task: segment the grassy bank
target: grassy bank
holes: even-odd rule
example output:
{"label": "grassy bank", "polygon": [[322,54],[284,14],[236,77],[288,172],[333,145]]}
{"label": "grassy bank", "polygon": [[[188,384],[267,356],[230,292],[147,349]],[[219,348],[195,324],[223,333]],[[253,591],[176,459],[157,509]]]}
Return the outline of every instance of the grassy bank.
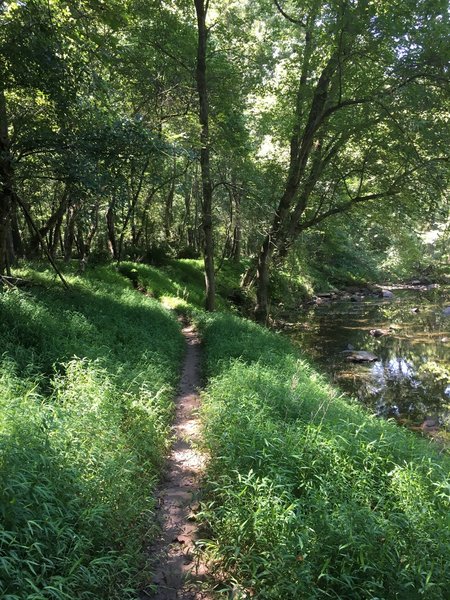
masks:
{"label": "grassy bank", "polygon": [[9,600],[136,598],[133,590],[139,583],[143,544],[152,526],[152,492],[167,445],[168,424],[171,417],[171,402],[184,347],[178,324],[156,301],[135,292],[129,282],[108,266],[88,273],[82,278],[69,274],[70,292],[65,292],[48,271],[24,270],[21,274],[35,284],[22,290],[3,290],[0,294],[0,332],[2,343],[0,370],[0,512],[0,597]]}
{"label": "grassy bank", "polygon": [[426,441],[388,422],[375,419],[350,401],[341,397],[297,354],[286,340],[249,322],[230,315],[200,316],[199,325],[204,340],[205,372],[209,382],[204,398],[203,418],[206,444],[211,456],[207,479],[208,494],[202,515],[211,539],[207,544],[208,551],[217,562],[219,573],[225,572],[229,582],[238,582],[239,598],[251,597],[270,600],[339,598],[344,599],[413,599],[441,600],[448,599],[450,554],[448,458],[443,457]]}
{"label": "grassy bank", "polygon": [[[162,269],[124,262],[120,274],[112,267],[98,267],[82,276],[68,275],[72,290],[67,294],[48,271],[24,270],[21,274],[35,282],[30,288],[0,292],[0,333],[2,337],[0,415],[0,596],[6,600],[136,598],[145,539],[151,536],[153,502],[151,493],[167,446],[173,391],[178,378],[184,343],[177,323],[159,301],[192,315],[203,337],[205,391],[203,415],[205,442],[210,454],[202,516],[209,538],[205,544],[226,590],[234,585],[234,598],[254,597],[262,600],[321,599],[446,600],[450,584],[449,461],[428,442],[388,422],[374,419],[356,404],[338,394],[283,337],[236,316],[226,297],[233,293],[241,269],[225,264],[219,275],[220,313],[206,315],[203,311],[203,277],[199,261],[172,261]],[[147,296],[132,289],[132,281],[147,291]]]}

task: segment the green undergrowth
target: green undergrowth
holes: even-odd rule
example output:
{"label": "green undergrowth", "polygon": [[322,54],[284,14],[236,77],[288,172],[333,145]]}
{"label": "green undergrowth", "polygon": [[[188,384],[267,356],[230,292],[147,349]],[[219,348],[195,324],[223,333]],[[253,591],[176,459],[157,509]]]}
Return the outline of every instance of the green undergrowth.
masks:
{"label": "green undergrowth", "polygon": [[0,598],[7,600],[118,599],[136,598],[135,588],[140,584],[144,542],[153,532],[153,490],[167,446],[174,387],[177,382],[184,345],[177,322],[158,302],[134,291],[130,283],[111,267],[100,267],[81,276],[67,275],[71,291],[65,291],[48,270],[25,269],[19,274],[35,283],[25,289],[0,291],[0,336],[2,341],[0,369]]}
{"label": "green undergrowth", "polygon": [[[168,299],[171,306],[178,307],[186,313],[195,310],[202,310],[205,302],[205,283],[203,265],[203,261],[191,259],[180,259],[176,260],[168,260],[165,265],[159,268],[148,265],[129,262],[122,262],[119,268],[120,273],[136,282],[136,285],[151,295],[163,301]],[[230,310],[231,305],[229,297],[238,292],[240,278],[245,266],[241,263],[236,264],[231,261],[225,261],[216,275],[216,287],[217,291],[216,302],[218,310]]]}
{"label": "green undergrowth", "polygon": [[392,423],[376,419],[351,401],[339,395],[293,348],[287,340],[254,324],[230,315],[198,316],[198,324],[203,338],[205,373],[209,383],[203,397],[203,414],[205,444],[211,456],[207,474],[207,491],[201,517],[210,535],[205,547],[220,575],[227,574],[223,590],[234,588],[234,597],[274,600],[354,599],[445,600],[450,590],[449,460],[428,442]]}

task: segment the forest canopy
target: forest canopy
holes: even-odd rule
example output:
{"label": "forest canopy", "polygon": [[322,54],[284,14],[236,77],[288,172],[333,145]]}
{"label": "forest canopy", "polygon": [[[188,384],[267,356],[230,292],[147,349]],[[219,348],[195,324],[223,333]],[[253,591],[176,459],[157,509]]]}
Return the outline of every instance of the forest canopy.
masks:
{"label": "forest canopy", "polygon": [[448,4],[442,0],[405,1],[335,0],[187,1],[102,1],[23,0],[0,2],[0,275],[10,274],[16,260],[42,256],[80,262],[129,259],[153,262],[168,256],[205,258],[207,308],[214,309],[214,273],[223,258],[248,259],[244,285],[256,285],[256,317],[263,322],[268,314],[271,274],[291,260],[313,262],[321,254],[324,261],[335,252],[337,238],[346,252],[362,243],[363,251],[384,259],[408,237],[412,246],[420,244],[420,234],[434,228],[445,238],[448,222],[449,74]]}

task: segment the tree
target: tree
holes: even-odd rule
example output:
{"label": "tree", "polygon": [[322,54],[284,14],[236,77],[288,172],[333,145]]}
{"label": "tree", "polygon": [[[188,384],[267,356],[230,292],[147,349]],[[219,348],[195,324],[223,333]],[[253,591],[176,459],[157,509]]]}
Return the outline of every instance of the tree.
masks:
{"label": "tree", "polygon": [[0,275],[11,274],[10,268],[12,257],[11,245],[12,241],[11,235],[11,221],[13,206],[13,168],[10,150],[10,143],[8,131],[8,123],[6,99],[3,87],[0,87]]}
{"label": "tree", "polygon": [[202,223],[204,234],[204,252],[206,299],[205,307],[209,311],[214,311],[215,306],[214,248],[212,214],[212,189],[210,159],[209,114],[207,81],[206,77],[207,71],[206,59],[208,32],[206,20],[209,4],[209,0],[194,0],[197,18],[198,40],[196,75],[198,97],[199,101],[199,122],[201,129],[201,137],[200,162],[202,182]]}
{"label": "tree", "polygon": [[[444,55],[424,26],[434,19],[438,30],[446,14],[444,3],[401,7],[389,2],[380,3],[344,1],[325,3],[313,1],[306,4],[305,13],[298,18],[293,16],[275,0],[276,7],[290,29],[295,28],[294,40],[301,45],[298,55],[299,67],[291,128],[288,171],[283,190],[257,257],[257,302],[255,314],[258,321],[266,321],[268,313],[270,267],[274,260],[283,261],[290,247],[302,231],[334,215],[347,211],[357,204],[373,201],[381,201],[403,195],[417,185],[432,187],[439,180],[431,175],[447,157],[438,147],[433,153],[424,130],[421,134],[411,135],[417,120],[426,121],[423,102],[426,96],[432,108],[442,102],[442,84],[445,79]],[[439,119],[439,112],[433,111],[433,120]]]}

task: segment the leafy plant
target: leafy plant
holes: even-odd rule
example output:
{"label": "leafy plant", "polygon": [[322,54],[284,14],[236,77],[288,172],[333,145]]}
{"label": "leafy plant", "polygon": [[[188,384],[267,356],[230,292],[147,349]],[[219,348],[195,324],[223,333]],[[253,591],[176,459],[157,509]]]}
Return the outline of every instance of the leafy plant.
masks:
{"label": "leafy plant", "polygon": [[174,318],[153,300],[132,290],[128,282],[109,266],[88,272],[84,278],[68,275],[72,291],[66,293],[52,285],[52,277],[47,270],[39,273],[28,270],[23,274],[41,284],[24,291],[8,291],[0,294],[0,327],[3,343],[3,353],[0,365],[0,517],[0,596],[6,599],[135,598],[144,558],[142,552],[144,540],[153,534],[154,501],[152,493],[168,443],[168,427],[172,413],[171,401],[184,343]]}
{"label": "leafy plant", "polygon": [[447,525],[449,494],[449,461],[428,443],[391,423],[375,419],[354,403],[338,395],[316,371],[283,338],[244,320],[229,315],[197,316],[205,344],[205,370],[211,381],[203,398],[204,440],[211,455],[207,477],[207,494],[203,507],[202,517],[210,537],[205,546],[220,570],[224,570],[229,581],[239,581],[243,597],[252,596],[268,600],[292,598],[317,599],[325,598],[444,599],[447,594],[450,539]]}

